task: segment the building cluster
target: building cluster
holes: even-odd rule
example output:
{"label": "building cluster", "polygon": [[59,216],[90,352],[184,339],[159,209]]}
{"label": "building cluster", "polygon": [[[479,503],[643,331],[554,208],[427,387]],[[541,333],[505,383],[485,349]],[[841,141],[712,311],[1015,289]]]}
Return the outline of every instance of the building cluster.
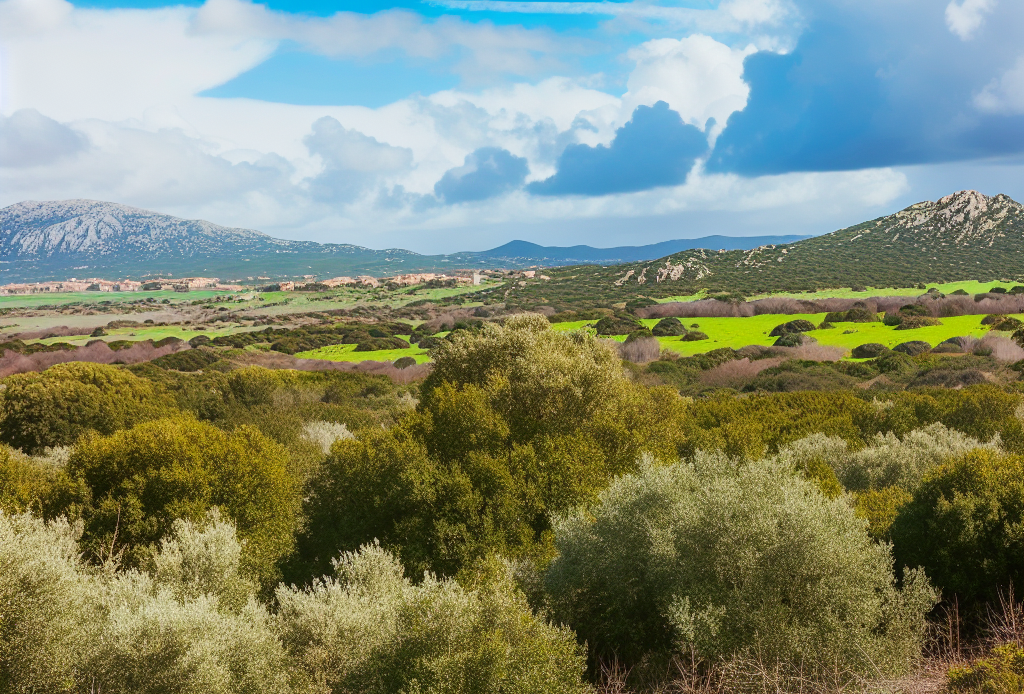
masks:
{"label": "building cluster", "polygon": [[145,290],[169,290],[185,292],[196,289],[218,289],[232,291],[239,291],[245,288],[241,285],[223,284],[216,278],[194,277],[190,278],[154,278],[143,282],[132,280],[108,280],[96,278],[81,279],[73,278],[69,280],[29,283],[14,283],[0,286],[0,295],[22,295],[92,291],[103,292],[133,292]]}

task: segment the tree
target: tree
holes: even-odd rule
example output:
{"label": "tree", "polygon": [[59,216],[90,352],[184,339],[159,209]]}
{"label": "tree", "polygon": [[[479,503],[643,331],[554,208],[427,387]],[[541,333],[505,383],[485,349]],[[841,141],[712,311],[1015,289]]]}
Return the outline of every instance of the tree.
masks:
{"label": "tree", "polygon": [[553,527],[558,555],[544,577],[555,615],[573,627],[597,657],[616,657],[629,664],[654,663],[692,648],[698,656],[712,660],[753,653],[769,661],[856,673],[897,672],[907,668],[919,653],[925,630],[924,616],[934,603],[934,594],[921,573],[908,572],[902,589],[895,587],[889,547],[871,541],[846,499],[828,499],[786,464],[771,460],[743,463],[719,454],[700,454],[692,461],[666,466],[646,466],[638,473],[618,478],[594,506],[558,517]]}
{"label": "tree", "polygon": [[71,362],[54,366],[40,373],[19,374],[6,379],[1,404],[0,441],[34,454],[47,447],[72,445],[84,432],[91,431],[107,434],[168,413],[171,401],[149,382],[115,366],[78,362]]}
{"label": "tree", "polygon": [[899,565],[922,566],[947,599],[955,596],[966,609],[980,611],[985,603],[996,599],[998,590],[1013,585],[1017,591],[1021,591],[1024,556],[1024,457],[1007,455],[988,449],[978,449],[959,456],[928,475],[908,503],[901,508],[890,530]]}
{"label": "tree", "polygon": [[254,429],[242,427],[230,434],[190,418],[178,417],[149,422],[105,437],[91,434],[82,439],[72,452],[68,466],[70,475],[84,480],[91,498],[83,513],[85,525],[82,545],[97,556],[122,548],[127,566],[141,566],[178,519],[199,522],[212,507],[219,507],[224,516],[233,522],[246,545],[243,564],[264,585],[272,583],[276,574],[275,563],[290,551],[297,514],[298,498],[295,482],[287,472],[287,451]]}

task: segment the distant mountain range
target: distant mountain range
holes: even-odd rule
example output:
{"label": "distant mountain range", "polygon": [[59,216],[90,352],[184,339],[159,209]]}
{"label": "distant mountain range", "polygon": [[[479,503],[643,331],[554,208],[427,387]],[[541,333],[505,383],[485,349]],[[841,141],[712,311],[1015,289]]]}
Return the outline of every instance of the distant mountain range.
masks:
{"label": "distant mountain range", "polygon": [[564,303],[625,299],[637,295],[653,297],[685,295],[701,289],[746,293],[838,287],[867,286],[877,288],[911,286],[916,283],[1006,279],[1024,284],[1024,206],[1005,195],[988,196],[969,189],[936,200],[917,203],[898,212],[834,232],[785,245],[767,245],[752,249],[714,252],[706,249],[687,250],[650,261],[634,261],[582,274],[576,268],[562,268],[548,273],[552,280],[513,287],[508,300],[525,305],[551,303],[556,296]]}
{"label": "distant mountain range", "polygon": [[766,244],[791,243],[807,236],[730,237],[720,236],[605,249],[586,246],[546,247],[524,241],[514,241],[488,251],[426,256],[402,249],[375,250],[351,244],[325,244],[277,239],[257,231],[225,227],[199,220],[187,220],[114,203],[83,200],[41,202],[25,201],[0,210],[0,283],[57,280],[79,277],[131,278],[198,275],[245,280],[266,277],[278,279],[308,275],[325,276],[365,274],[379,276],[421,271],[441,271],[462,268],[513,268],[592,263],[608,264],[649,260],[695,248],[726,249],[749,249]]}

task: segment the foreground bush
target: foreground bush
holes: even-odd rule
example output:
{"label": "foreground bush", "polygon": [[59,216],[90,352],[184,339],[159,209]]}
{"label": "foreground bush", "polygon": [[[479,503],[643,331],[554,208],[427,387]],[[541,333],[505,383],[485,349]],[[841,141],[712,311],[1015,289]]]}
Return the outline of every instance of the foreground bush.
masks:
{"label": "foreground bush", "polygon": [[562,517],[555,523],[555,544],[560,553],[545,578],[555,612],[587,640],[596,656],[620,658],[629,663],[657,660],[693,649],[699,657],[713,660],[754,652],[761,658],[809,667],[868,674],[903,672],[919,654],[925,627],[924,617],[934,603],[934,594],[921,572],[907,572],[902,589],[895,586],[889,547],[872,542],[845,499],[829,500],[787,466],[773,461],[738,463],[720,455],[698,455],[693,461],[665,467],[646,467],[638,474],[619,478],[592,508]]}
{"label": "foreground bush", "polygon": [[107,437],[91,435],[83,439],[72,452],[67,469],[72,478],[82,479],[89,491],[82,510],[85,526],[83,544],[90,555],[101,557],[120,550],[128,566],[141,566],[176,519],[199,521],[216,505],[237,527],[246,544],[245,564],[265,583],[274,581],[276,562],[290,550],[298,506],[298,489],[287,471],[287,457],[283,448],[253,429],[243,427],[231,434],[188,418],[175,418],[146,423]]}
{"label": "foreground bush", "polygon": [[381,694],[412,692],[436,692],[440,694],[479,694],[582,693],[590,690],[582,681],[584,655],[570,630],[548,624],[532,615],[523,595],[516,590],[505,570],[498,568],[484,577],[474,589],[466,589],[451,580],[438,580],[429,575],[417,586],[403,577],[403,568],[390,554],[373,545],[335,560],[335,576],[318,581],[308,591],[282,587],[278,591],[280,634],[297,671],[327,692],[377,692]]}
{"label": "foreground bush", "polygon": [[947,675],[946,691],[950,694],[1009,694],[1024,691],[1024,650],[1019,645],[1012,643],[996,647],[988,657],[983,658],[968,666],[952,668]]}
{"label": "foreground bush", "polygon": [[990,450],[976,450],[960,456],[929,475],[896,517],[891,531],[897,559],[901,564],[923,567],[946,598],[957,597],[963,607],[980,610],[985,602],[994,602],[1000,589],[1012,584],[1019,591],[1021,586],[1024,539],[1021,529],[1024,518],[1024,457],[1006,455]]}

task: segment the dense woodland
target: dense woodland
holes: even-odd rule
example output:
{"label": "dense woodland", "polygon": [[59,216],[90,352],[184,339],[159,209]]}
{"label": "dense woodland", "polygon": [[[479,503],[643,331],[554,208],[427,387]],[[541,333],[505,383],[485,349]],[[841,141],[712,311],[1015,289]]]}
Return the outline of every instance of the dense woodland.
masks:
{"label": "dense woodland", "polygon": [[[1024,592],[1024,391],[1017,365],[977,344],[915,354],[885,350],[866,362],[829,361],[803,347],[716,351],[690,358],[633,355],[644,335],[621,346],[584,331],[555,331],[542,315],[524,314],[456,329],[433,343],[430,375],[406,384],[380,374],[239,367],[205,346],[131,367],[73,362],[3,379],[0,409],[0,690],[12,692],[373,692],[872,691],[943,687],[950,692],[1019,691],[1024,675],[1020,597]],[[325,333],[310,330],[276,338],[317,342]]]}

